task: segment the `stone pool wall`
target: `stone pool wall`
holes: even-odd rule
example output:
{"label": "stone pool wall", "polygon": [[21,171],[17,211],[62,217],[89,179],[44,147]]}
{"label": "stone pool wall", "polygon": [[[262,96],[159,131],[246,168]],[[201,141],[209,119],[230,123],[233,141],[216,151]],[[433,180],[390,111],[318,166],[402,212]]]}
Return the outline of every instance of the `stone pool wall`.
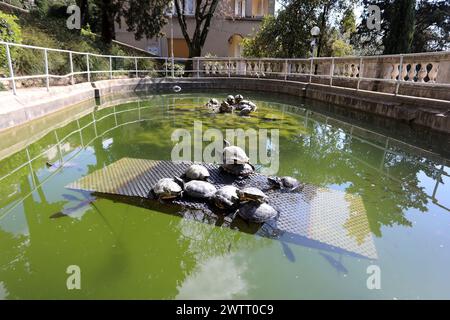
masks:
{"label": "stone pool wall", "polygon": [[247,90],[283,94],[316,100],[344,107],[399,120],[403,122],[413,123],[443,132],[450,133],[450,101],[413,97],[377,92],[363,91],[350,88],[340,88],[322,84],[268,79],[215,77],[213,78],[183,78],[169,79],[165,78],[123,79],[107,80],[81,84],[65,87],[52,87],[48,93],[43,89],[22,90],[16,97],[8,92],[1,93],[0,124],[0,130],[19,125],[29,121],[83,102],[96,100],[99,104],[112,103],[119,96],[135,92],[144,93],[171,92],[174,85],[179,84],[184,91],[199,91],[213,89],[228,90],[232,93]]}

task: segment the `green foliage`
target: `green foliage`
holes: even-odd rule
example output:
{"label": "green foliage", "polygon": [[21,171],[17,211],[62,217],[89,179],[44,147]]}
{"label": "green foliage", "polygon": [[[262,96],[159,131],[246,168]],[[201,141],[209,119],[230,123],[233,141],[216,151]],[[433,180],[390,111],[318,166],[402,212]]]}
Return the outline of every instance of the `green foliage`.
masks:
{"label": "green foliage", "polygon": [[355,32],[356,32],[356,18],[352,8],[349,8],[344,12],[343,17],[340,23],[340,32],[348,36]]}
{"label": "green foliage", "polygon": [[344,56],[348,56],[353,54],[353,48],[351,45],[344,41],[340,39],[336,39],[332,44],[332,56],[340,57]]}
{"label": "green foliage", "polygon": [[49,5],[49,0],[35,0],[37,14],[42,17],[46,16],[49,10],[50,4]]}
{"label": "green foliage", "polygon": [[317,7],[320,1],[316,0],[306,1],[295,0],[289,2],[284,9],[279,12],[277,17],[268,17],[264,18],[260,29],[253,39],[245,39],[243,43],[244,55],[254,57],[288,57],[290,58],[306,56],[310,50],[310,44],[311,38],[310,31],[312,27],[316,25],[317,19]]}
{"label": "green foliage", "polygon": [[154,0],[150,1],[132,0],[127,0],[127,6],[123,5],[123,0],[118,2],[121,4],[118,8],[118,14],[116,18],[117,22],[121,22],[120,18],[123,17],[128,27],[128,31],[134,32],[136,39],[142,39],[143,37],[152,38],[155,36],[161,35],[161,28],[167,23],[167,19],[163,13],[169,4],[171,0]]}
{"label": "green foliage", "polygon": [[[413,19],[413,6],[411,2],[403,2],[406,0],[362,0],[362,7],[366,8],[371,4],[377,5],[381,11],[381,31],[367,29],[367,21],[369,13],[364,9],[361,22],[357,29],[357,33],[352,40],[352,44],[356,46],[359,54],[379,54],[385,52],[405,51],[411,39],[410,50],[412,52],[419,52],[449,50],[450,46],[450,2],[447,0],[435,0],[431,1],[423,0],[417,0],[414,11],[415,19],[414,26],[411,22]],[[411,33],[413,33],[412,41],[411,38]],[[385,48],[386,44],[390,47]]]}
{"label": "green foliage", "polygon": [[410,53],[412,42],[414,36],[415,22],[415,10],[416,0],[396,0],[391,7],[391,13],[389,21],[390,26],[389,31],[383,39],[384,49],[384,53],[387,54]]}
{"label": "green foliage", "polygon": [[[8,42],[19,43],[22,41],[22,33],[21,28],[17,22],[18,18],[16,16],[0,12],[0,41],[4,41]],[[7,62],[6,51],[4,46],[0,46],[0,72],[7,69]],[[15,54],[17,48],[11,46],[11,55]]]}

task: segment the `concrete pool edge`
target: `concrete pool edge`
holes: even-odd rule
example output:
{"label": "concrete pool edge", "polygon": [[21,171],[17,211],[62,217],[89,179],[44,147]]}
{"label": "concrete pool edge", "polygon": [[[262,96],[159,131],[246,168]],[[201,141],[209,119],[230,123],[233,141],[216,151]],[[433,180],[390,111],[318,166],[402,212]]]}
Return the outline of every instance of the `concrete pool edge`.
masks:
{"label": "concrete pool edge", "polygon": [[101,104],[117,94],[171,92],[173,85],[178,84],[185,90],[207,90],[211,89],[234,90],[243,90],[279,93],[311,99],[394,119],[405,122],[412,123],[442,132],[450,133],[450,101],[397,95],[339,87],[333,87],[329,85],[272,79],[216,77],[212,78],[179,78],[171,79],[163,78],[123,79],[103,80],[90,83],[83,83],[65,87],[52,87],[48,93],[45,89],[25,89],[15,96],[6,91],[0,95],[4,107],[0,108],[0,131],[17,126],[85,101],[97,98]]}

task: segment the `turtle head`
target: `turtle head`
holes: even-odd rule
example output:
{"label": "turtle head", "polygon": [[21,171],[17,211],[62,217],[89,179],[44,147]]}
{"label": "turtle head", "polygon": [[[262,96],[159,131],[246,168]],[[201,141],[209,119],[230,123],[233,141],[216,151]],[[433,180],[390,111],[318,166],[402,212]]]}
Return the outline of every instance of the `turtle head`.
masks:
{"label": "turtle head", "polygon": [[179,185],[180,185],[180,186],[183,190],[184,188],[185,181],[181,178],[179,177],[175,177],[173,178],[175,182]]}
{"label": "turtle head", "polygon": [[231,144],[228,140],[224,139],[223,142],[224,147],[228,147],[232,145]]}
{"label": "turtle head", "polygon": [[269,183],[269,184],[273,186],[274,187],[280,187],[282,186],[282,182],[281,178],[277,177],[269,177],[267,178]]}

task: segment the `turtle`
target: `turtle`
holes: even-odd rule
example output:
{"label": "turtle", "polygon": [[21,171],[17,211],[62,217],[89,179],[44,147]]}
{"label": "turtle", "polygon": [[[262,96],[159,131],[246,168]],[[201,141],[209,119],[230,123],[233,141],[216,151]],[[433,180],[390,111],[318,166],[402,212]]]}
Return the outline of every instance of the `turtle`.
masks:
{"label": "turtle", "polygon": [[248,107],[249,107],[253,110],[251,111],[255,111],[257,108],[256,104],[249,100],[243,100],[239,103],[244,106],[243,107],[243,108]]}
{"label": "turtle", "polygon": [[261,223],[265,222],[276,217],[278,213],[273,207],[266,203],[251,202],[247,202],[240,207],[237,212],[241,218],[250,222]]}
{"label": "turtle", "polygon": [[239,94],[235,96],[234,99],[235,103],[237,104],[241,102],[243,100],[244,100],[243,96]]}
{"label": "turtle", "polygon": [[231,185],[226,185],[216,191],[213,198],[214,199],[214,203],[218,208],[223,209],[232,208],[236,206],[239,202],[239,198],[238,193],[239,193],[239,189]]}
{"label": "turtle", "polygon": [[182,180],[178,178],[162,178],[156,183],[152,189],[153,194],[159,199],[162,200],[170,199],[174,199],[182,195],[183,191],[182,184]]}
{"label": "turtle", "polygon": [[211,108],[209,109],[214,109],[219,107],[219,101],[217,99],[213,98],[211,99],[206,103],[206,107]]}
{"label": "turtle", "polygon": [[246,177],[250,175],[255,171],[254,166],[248,163],[244,164],[229,164],[223,163],[220,167],[222,170],[233,175],[241,177]]}
{"label": "turtle", "polygon": [[271,186],[275,188],[283,189],[287,189],[290,191],[301,189],[304,186],[298,180],[292,177],[288,176],[283,176],[285,177],[268,177],[268,181]]}
{"label": "turtle", "polygon": [[220,113],[231,113],[233,110],[233,106],[231,105],[226,101],[222,101],[222,102],[219,109]]}
{"label": "turtle", "polygon": [[205,181],[196,180],[192,180],[184,184],[184,193],[191,197],[195,198],[208,199],[212,197],[215,193],[217,190],[215,186],[210,183]]}
{"label": "turtle", "polygon": [[226,140],[224,140],[223,159],[223,163],[226,164],[242,164],[249,163],[249,158],[243,149],[239,147],[235,146],[231,146],[231,144]]}
{"label": "turtle", "polygon": [[192,164],[185,172],[183,176],[183,178],[185,178],[189,180],[202,180],[206,181],[210,176],[208,169],[203,166],[199,164]]}
{"label": "turtle", "polygon": [[234,109],[238,111],[240,111],[246,107],[248,106],[248,105],[241,103],[237,103],[234,105]]}
{"label": "turtle", "polygon": [[226,101],[229,105],[234,105],[235,103],[235,99],[233,95],[228,95]]}
{"label": "turtle", "polygon": [[247,101],[247,105],[251,107],[252,111],[253,112],[257,110],[257,108],[256,104],[251,101]]}
{"label": "turtle", "polygon": [[241,201],[253,201],[263,203],[263,202],[267,202],[267,196],[264,192],[259,189],[255,187],[247,187],[243,189],[238,191],[239,199]]}
{"label": "turtle", "polygon": [[252,111],[252,109],[248,106],[242,109],[241,110],[239,113],[240,116],[248,116]]}

